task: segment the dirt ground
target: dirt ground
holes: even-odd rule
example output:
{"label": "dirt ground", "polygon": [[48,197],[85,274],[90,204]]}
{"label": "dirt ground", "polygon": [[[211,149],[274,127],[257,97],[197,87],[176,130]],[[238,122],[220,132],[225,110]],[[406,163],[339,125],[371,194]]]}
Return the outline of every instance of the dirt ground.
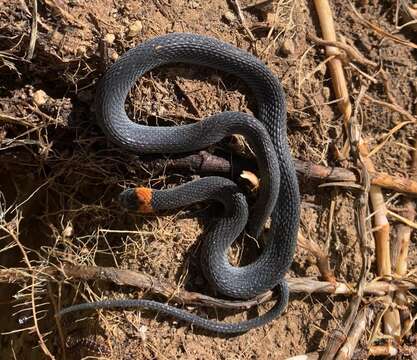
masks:
{"label": "dirt ground", "polygon": [[[340,155],[346,138],[341,115],[336,103],[324,49],[309,38],[311,34],[322,37],[313,1],[282,0],[257,2],[246,0],[240,2],[246,30],[233,1],[127,0],[45,0],[37,2],[37,34],[33,48],[30,41],[34,0],[0,0],[0,271],[12,269],[13,275],[0,277],[0,359],[87,358],[124,359],[281,359],[303,354],[323,352],[335,332],[342,329],[344,316],[353,296],[301,292],[292,294],[288,308],[282,316],[266,326],[239,336],[216,336],[151,312],[135,310],[90,312],[71,315],[60,328],[54,320],[54,308],[99,298],[156,296],[133,288],[100,281],[54,278],[14,281],[32,268],[60,267],[64,264],[109,266],[140,271],[162,281],[205,294],[213,295],[201,274],[196,240],[204,230],[199,221],[201,213],[210,214],[204,205],[161,216],[142,216],[123,212],[115,199],[122,189],[139,184],[159,188],[186,182],[197,175],[179,171],[158,173],[139,154],[128,154],[109,143],[95,122],[94,97],[96,84],[106,67],[127,50],[148,38],[176,31],[210,35],[257,55],[280,79],[287,95],[288,109],[288,134],[293,156],[297,159],[325,166],[353,167],[357,165],[349,154],[345,160]],[[372,98],[388,102],[387,90],[377,71],[381,67],[389,74],[391,95],[398,107],[415,117],[417,112],[417,51],[408,42],[415,41],[417,32],[411,27],[399,30],[396,26],[397,1],[354,1],[359,17],[348,2],[336,0],[331,2],[338,38],[380,66],[373,69],[353,60],[344,64],[351,102],[355,103],[363,84]],[[237,78],[204,68],[176,65],[156,70],[139,80],[126,103],[130,117],[150,124],[169,125],[188,123],[225,110],[255,111],[250,94]],[[302,197],[301,233],[327,253],[335,278],[342,283],[356,284],[361,274],[361,253],[354,210],[359,191],[351,186],[323,187],[307,175],[299,178]],[[362,101],[361,106],[362,135],[371,150],[386,139],[385,144],[371,158],[377,170],[398,177],[410,178],[411,151],[415,145],[416,127],[405,115],[371,101]],[[391,343],[380,331],[372,334],[385,303],[377,296],[366,296],[362,302],[374,312],[352,356],[358,359],[370,357],[369,347]],[[299,245],[288,278],[322,279],[313,254]],[[185,305],[189,310],[213,319],[235,321],[256,315],[256,310],[233,311]],[[396,358],[410,358],[416,343],[414,324],[394,346],[397,351]],[[383,194],[390,208],[399,212],[409,197],[384,189]],[[208,150],[231,160],[232,150],[226,141]],[[410,241],[408,269],[411,274],[416,268],[415,234]],[[372,263],[367,281],[377,278],[372,236],[370,250]],[[393,245],[397,236],[399,223],[390,218],[390,240]],[[405,42],[398,42],[374,29],[362,19],[368,21]],[[409,292],[408,310],[411,317],[416,314],[415,297]],[[34,302],[37,310],[37,325],[30,316]],[[239,244],[231,255],[238,258],[242,249]],[[248,187],[236,173],[235,180]],[[390,137],[386,134],[397,125]]]}

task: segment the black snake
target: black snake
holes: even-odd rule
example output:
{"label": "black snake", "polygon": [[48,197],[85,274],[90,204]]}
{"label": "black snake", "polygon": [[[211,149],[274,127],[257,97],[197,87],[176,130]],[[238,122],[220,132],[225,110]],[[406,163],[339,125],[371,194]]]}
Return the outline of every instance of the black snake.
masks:
{"label": "black snake", "polygon": [[[279,290],[278,302],[265,314],[250,320],[234,323],[227,323],[208,320],[173,306],[150,300],[108,300],[71,306],[61,311],[60,315],[73,311],[96,308],[112,308],[141,307],[162,312],[209,330],[222,333],[239,333],[265,324],[279,315],[286,307],[288,300],[288,288],[284,277],[291,264],[295,248],[299,221],[299,194],[298,185],[287,139],[285,94],[278,80],[262,62],[250,54],[213,38],[189,33],[174,33],[149,40],[127,52],[107,70],[98,87],[96,99],[97,118],[102,129],[113,142],[128,150],[140,153],[177,153],[188,152],[205,148],[232,134],[242,134],[248,139],[257,156],[261,185],[256,203],[248,220],[248,208],[245,198],[233,182],[221,177],[208,177],[193,181],[169,190],[153,190],[146,188],[126,189],[120,196],[121,203],[127,208],[147,212],[176,208],[202,201],[213,200],[224,204],[224,214],[216,218],[204,239],[201,252],[202,268],[206,278],[215,289],[229,297],[247,299],[273,288]],[[257,119],[245,113],[227,112],[214,115],[194,124],[172,127],[157,127],[141,125],[131,121],[126,114],[124,105],[128,92],[138,78],[156,67],[172,63],[183,63],[203,65],[232,74],[243,80],[257,100]],[[260,256],[251,264],[236,268],[228,262],[227,252],[233,242],[245,228],[250,235],[256,238],[261,234],[265,222],[271,216],[271,222],[267,242]]]}

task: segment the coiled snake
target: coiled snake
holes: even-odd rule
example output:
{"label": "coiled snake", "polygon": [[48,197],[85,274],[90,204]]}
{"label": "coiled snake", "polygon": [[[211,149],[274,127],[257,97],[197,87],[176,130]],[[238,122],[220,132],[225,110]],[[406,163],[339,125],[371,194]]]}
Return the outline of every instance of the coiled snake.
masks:
{"label": "coiled snake", "polygon": [[[125,190],[120,196],[120,201],[125,207],[147,213],[167,209],[174,209],[198,202],[212,200],[223,203],[224,213],[216,219],[204,239],[201,252],[201,262],[204,275],[212,286],[224,295],[235,298],[248,299],[274,287],[280,293],[277,302],[265,315],[237,323],[226,323],[205,319],[176,307],[151,300],[108,300],[71,306],[61,311],[60,315],[79,310],[101,308],[141,307],[158,311],[192,323],[196,326],[220,333],[239,333],[265,324],[281,314],[288,302],[288,289],[284,276],[292,262],[299,222],[299,191],[295,172],[287,140],[285,95],[279,82],[270,70],[259,60],[250,54],[213,38],[189,33],[174,33],[149,40],[127,52],[107,70],[98,87],[96,99],[97,118],[101,127],[112,142],[128,150],[140,153],[181,153],[203,149],[232,134],[243,134],[247,139],[256,153],[261,183],[258,197],[248,221],[248,208],[245,198],[233,182],[223,177],[205,177],[168,190],[154,190],[142,187]],[[245,113],[225,112],[207,118],[195,124],[172,127],[157,127],[141,125],[131,121],[126,114],[124,104],[127,95],[137,78],[156,67],[171,63],[183,63],[203,65],[232,74],[243,80],[257,100],[257,119]],[[250,235],[256,238],[261,234],[264,224],[270,216],[271,222],[267,242],[260,256],[251,264],[236,268],[228,262],[227,251],[233,242],[245,228]]]}

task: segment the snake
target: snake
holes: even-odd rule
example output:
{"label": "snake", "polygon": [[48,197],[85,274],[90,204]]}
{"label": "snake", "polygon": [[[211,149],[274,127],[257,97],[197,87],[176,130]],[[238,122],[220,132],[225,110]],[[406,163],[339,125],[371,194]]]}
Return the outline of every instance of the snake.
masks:
{"label": "snake", "polygon": [[[215,216],[204,237],[201,248],[201,268],[205,277],[212,288],[227,297],[238,299],[249,299],[272,289],[278,294],[276,303],[263,314],[247,320],[232,323],[208,319],[169,304],[147,299],[111,299],[73,305],[61,310],[59,315],[90,309],[141,308],[152,310],[190,323],[194,326],[219,333],[232,334],[245,332],[268,323],[280,315],[288,307],[289,291],[285,276],[291,264],[295,250],[300,214],[300,197],[298,184],[287,136],[286,103],[284,90],[279,80],[263,62],[250,53],[212,37],[190,33],[171,33],[147,40],[126,52],[106,70],[97,87],[96,98],[96,118],[101,128],[110,141],[128,151],[143,154],[162,154],[187,153],[206,148],[233,134],[239,134],[245,137],[256,155],[260,184],[256,200],[250,211],[244,194],[232,180],[218,176],[206,176],[169,189],[158,190],[146,187],[127,188],[119,196],[120,204],[129,210],[135,210],[146,214],[175,209],[201,202],[211,201],[222,204],[222,212]],[[244,112],[227,111],[213,115],[194,123],[176,126],[151,126],[132,121],[125,112],[125,102],[130,90],[138,79],[148,72],[160,66],[179,63],[202,66],[233,75],[244,82],[256,100],[256,117]],[[270,224],[265,243],[259,256],[250,264],[243,266],[233,266],[228,259],[228,252],[233,242],[243,233],[259,239],[269,218]]]}

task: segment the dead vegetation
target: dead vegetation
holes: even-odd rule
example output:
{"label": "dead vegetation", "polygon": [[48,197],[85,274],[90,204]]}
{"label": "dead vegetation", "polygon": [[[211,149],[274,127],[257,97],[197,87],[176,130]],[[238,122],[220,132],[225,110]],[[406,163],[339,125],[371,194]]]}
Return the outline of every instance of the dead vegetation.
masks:
{"label": "dead vegetation", "polygon": [[[0,247],[1,358],[42,358],[77,359],[87,356],[112,359],[221,358],[361,359],[376,356],[413,358],[416,341],[416,296],[415,197],[417,193],[416,158],[417,60],[415,38],[416,7],[406,1],[333,1],[220,1],[98,1],[16,0],[0,3]],[[273,297],[269,292],[256,299],[238,302],[220,299],[210,291],[199,270],[198,239],[213,210],[207,204],[154,218],[122,212],[115,199],[123,188],[139,184],[155,187],[174,186],[201,174],[218,173],[233,177],[252,198],[256,180],[252,154],[234,138],[187,158],[157,158],[125,153],[109,143],[94,122],[94,88],[105,67],[128,49],[147,38],[173,31],[187,31],[212,35],[254,53],[269,65],[281,80],[287,93],[290,141],[297,168],[303,200],[299,246],[288,278],[292,295],[287,312],[271,324],[238,337],[218,337],[158,315],[137,310],[80,314],[67,319],[55,319],[56,310],[73,303],[116,297],[145,297],[168,301],[210,318],[234,322],[263,311]],[[162,68],[142,78],[132,92],[127,106],[130,116],[150,124],[171,125],[194,121],[223,110],[256,111],[244,86],[238,79],[209,70],[178,65]],[[257,244],[238,243],[229,256],[238,263],[248,251],[256,251]]]}

